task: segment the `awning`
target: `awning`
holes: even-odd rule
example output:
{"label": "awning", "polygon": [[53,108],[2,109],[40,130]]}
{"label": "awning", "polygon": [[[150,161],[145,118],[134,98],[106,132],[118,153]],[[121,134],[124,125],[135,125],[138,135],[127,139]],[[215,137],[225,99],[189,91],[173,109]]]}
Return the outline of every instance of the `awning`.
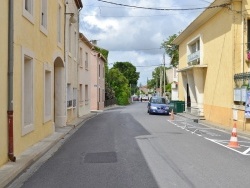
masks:
{"label": "awning", "polygon": [[190,65],[192,66],[188,66],[184,68],[176,70],[178,71],[176,72],[184,72],[188,70],[190,70],[196,68],[206,68],[209,66],[205,65]]}

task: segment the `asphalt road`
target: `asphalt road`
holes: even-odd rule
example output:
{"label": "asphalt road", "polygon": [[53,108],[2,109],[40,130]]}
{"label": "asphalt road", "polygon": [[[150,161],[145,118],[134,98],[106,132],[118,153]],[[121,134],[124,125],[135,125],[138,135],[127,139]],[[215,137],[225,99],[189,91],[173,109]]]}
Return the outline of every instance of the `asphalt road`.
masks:
{"label": "asphalt road", "polygon": [[204,188],[217,187],[233,187],[244,188],[250,186],[250,155],[247,154],[250,147],[249,140],[241,138],[239,138],[239,142],[245,143],[238,149],[231,149],[226,146],[230,138],[230,134],[195,123],[182,118],[175,117],[175,121],[170,121],[170,116],[152,115],[147,114],[146,103],[137,102],[129,106],[116,108],[106,111],[91,119],[86,122],[72,135],[67,140],[53,155],[49,154],[46,161],[39,163],[26,178],[31,177],[14,184],[24,187],[49,188],[79,187],[94,188],[169,188],[176,187],[180,188],[191,187]]}

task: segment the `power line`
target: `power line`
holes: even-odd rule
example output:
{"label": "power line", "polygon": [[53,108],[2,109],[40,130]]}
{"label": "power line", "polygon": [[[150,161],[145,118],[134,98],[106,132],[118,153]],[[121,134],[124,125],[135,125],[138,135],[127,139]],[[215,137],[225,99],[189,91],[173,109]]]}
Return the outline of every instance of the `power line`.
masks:
{"label": "power line", "polygon": [[172,11],[188,10],[192,10],[207,9],[222,7],[226,7],[227,6],[231,4],[226,3],[219,5],[212,6],[206,7],[189,8],[178,8],[174,9],[166,8],[161,8],[145,7],[139,6],[129,5],[117,3],[101,0],[97,0],[104,3],[106,3],[116,5],[127,7],[142,9],[157,10]]}
{"label": "power line", "polygon": [[165,50],[162,48],[151,48],[147,49],[126,49],[128,50],[122,49],[114,49],[116,50],[109,49],[109,51],[142,51],[155,50]]}
{"label": "power line", "polygon": [[[94,14],[90,15],[82,13],[80,13],[82,17],[83,16],[88,17],[86,16],[95,17],[110,18],[135,18],[150,17],[164,17],[172,15],[186,14],[190,14],[190,11],[189,13],[185,12],[180,12],[182,13],[170,13],[164,14],[144,15],[136,15],[138,16],[132,15],[134,16],[128,15],[119,15],[107,16],[100,14],[98,15]],[[193,10],[193,11],[195,14],[197,10]]]}

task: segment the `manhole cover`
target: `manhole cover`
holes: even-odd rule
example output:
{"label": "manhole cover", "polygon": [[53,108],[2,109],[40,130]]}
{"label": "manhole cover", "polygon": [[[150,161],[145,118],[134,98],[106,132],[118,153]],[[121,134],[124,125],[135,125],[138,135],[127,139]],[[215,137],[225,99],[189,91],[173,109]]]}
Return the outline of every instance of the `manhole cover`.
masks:
{"label": "manhole cover", "polygon": [[117,161],[117,156],[116,152],[99,152],[97,153],[87,153],[85,157],[84,158],[84,163],[116,163]]}

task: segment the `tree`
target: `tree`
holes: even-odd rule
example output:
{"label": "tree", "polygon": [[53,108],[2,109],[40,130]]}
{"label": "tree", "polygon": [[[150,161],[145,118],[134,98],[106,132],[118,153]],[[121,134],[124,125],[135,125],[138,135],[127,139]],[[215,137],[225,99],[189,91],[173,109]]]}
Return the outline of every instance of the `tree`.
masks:
{"label": "tree", "polygon": [[139,72],[136,72],[136,67],[129,62],[115,62],[113,66],[115,68],[119,70],[125,77],[128,81],[128,85],[135,86],[135,87],[137,86],[137,82],[139,78]]}
{"label": "tree", "polygon": [[161,47],[165,49],[166,55],[167,53],[170,58],[171,58],[171,62],[170,63],[173,67],[177,67],[177,66],[179,63],[179,56],[178,45],[173,44],[173,42],[177,36],[177,34],[175,34],[173,35],[168,37],[166,41],[164,41],[161,45]]}
{"label": "tree", "polygon": [[114,90],[116,99],[118,104],[121,105],[125,105],[129,104],[129,99],[128,101],[130,94],[130,88],[128,85],[129,82],[128,81],[124,75],[117,69],[115,68],[111,68],[108,73],[108,78],[110,87]]}
{"label": "tree", "polygon": [[[152,79],[150,80],[148,80],[147,85],[148,88],[151,89],[155,89],[160,87],[161,86],[160,82],[162,82],[162,91],[164,91],[163,87],[164,88],[163,82],[164,84],[164,79],[163,81],[164,75],[163,77],[164,68],[167,69],[169,69],[163,66],[159,66],[161,67],[156,67],[152,73]],[[165,88],[166,88],[167,83],[168,85],[168,78],[166,75],[165,80],[165,85],[166,83]]]}

